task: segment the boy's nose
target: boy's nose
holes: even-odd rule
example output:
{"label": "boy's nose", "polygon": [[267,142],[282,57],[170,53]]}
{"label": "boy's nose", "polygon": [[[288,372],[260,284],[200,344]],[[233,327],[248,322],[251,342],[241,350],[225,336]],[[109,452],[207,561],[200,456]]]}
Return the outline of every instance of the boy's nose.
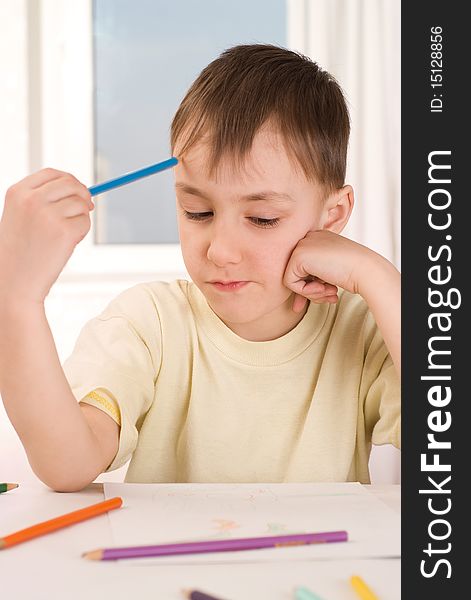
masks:
{"label": "boy's nose", "polygon": [[213,227],[212,230],[206,257],[217,266],[222,267],[231,263],[235,264],[239,263],[242,257],[240,246],[240,240],[237,239],[237,235],[227,227]]}

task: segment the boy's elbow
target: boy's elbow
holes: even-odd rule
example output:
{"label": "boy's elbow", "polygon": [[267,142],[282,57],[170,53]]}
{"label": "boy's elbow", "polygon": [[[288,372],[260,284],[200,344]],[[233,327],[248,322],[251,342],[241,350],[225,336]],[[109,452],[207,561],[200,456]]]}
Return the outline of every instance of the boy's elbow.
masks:
{"label": "boy's elbow", "polygon": [[69,473],[63,476],[59,476],[56,474],[46,474],[35,471],[36,476],[48,487],[53,491],[63,493],[79,492],[91,484],[100,473],[79,478]]}
{"label": "boy's elbow", "polygon": [[67,493],[80,492],[89,485],[91,481],[85,482],[87,483],[68,482],[55,484],[44,482],[52,491],[60,493]]}

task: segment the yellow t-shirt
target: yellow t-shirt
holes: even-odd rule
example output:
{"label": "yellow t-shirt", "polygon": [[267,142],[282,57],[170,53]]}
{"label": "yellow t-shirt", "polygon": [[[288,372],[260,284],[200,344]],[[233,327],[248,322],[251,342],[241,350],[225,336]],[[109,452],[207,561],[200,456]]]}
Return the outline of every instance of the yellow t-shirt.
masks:
{"label": "yellow t-shirt", "polygon": [[137,284],[118,295],[101,314],[84,325],[72,353],[62,365],[76,399],[104,410],[121,425],[118,453],[106,471],[117,469],[130,460],[125,482],[287,482],[352,481],[369,482],[368,461],[372,443],[400,445],[400,388],[395,368],[377,326],[363,298],[340,289],[337,304],[311,304],[300,324],[281,338],[263,342],[250,342],[233,333],[210,308],[201,292],[192,282],[177,280],[169,283],[160,281]]}

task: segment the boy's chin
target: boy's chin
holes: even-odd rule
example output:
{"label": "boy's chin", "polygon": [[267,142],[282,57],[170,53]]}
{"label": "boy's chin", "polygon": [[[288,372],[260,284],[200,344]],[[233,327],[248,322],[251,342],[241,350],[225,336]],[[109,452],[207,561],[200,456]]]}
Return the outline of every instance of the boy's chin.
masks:
{"label": "boy's chin", "polygon": [[221,320],[227,324],[243,324],[252,322],[263,316],[263,314],[260,309],[256,310],[252,307],[245,306],[241,303],[237,306],[228,306],[221,302],[215,301],[213,300],[208,303],[213,311]]}
{"label": "boy's chin", "polygon": [[208,303],[215,314],[226,324],[239,325],[258,322],[261,320],[274,319],[278,320],[280,316],[279,312],[283,304],[274,306],[271,304],[264,304],[263,301],[251,301],[248,299],[232,299],[232,301],[222,298],[207,298]]}

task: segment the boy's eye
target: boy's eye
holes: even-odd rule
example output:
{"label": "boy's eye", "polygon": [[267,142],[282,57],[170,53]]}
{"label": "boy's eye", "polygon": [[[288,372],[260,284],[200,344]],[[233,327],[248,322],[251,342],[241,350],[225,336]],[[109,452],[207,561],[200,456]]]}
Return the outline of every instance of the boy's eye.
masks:
{"label": "boy's eye", "polygon": [[205,220],[206,219],[212,215],[212,212],[206,212],[192,213],[187,211],[183,211],[186,218],[190,220],[199,221]]}
{"label": "boy's eye", "polygon": [[276,226],[279,222],[280,218],[264,219],[266,218],[251,217],[250,220],[255,224],[258,226],[267,228]]}
{"label": "boy's eye", "polygon": [[[280,218],[274,218],[270,219],[255,217],[248,217],[251,222],[258,226],[267,228],[276,226],[279,222]],[[204,212],[192,213],[184,210],[185,217],[193,221],[203,221],[211,217],[213,213],[211,212]]]}

